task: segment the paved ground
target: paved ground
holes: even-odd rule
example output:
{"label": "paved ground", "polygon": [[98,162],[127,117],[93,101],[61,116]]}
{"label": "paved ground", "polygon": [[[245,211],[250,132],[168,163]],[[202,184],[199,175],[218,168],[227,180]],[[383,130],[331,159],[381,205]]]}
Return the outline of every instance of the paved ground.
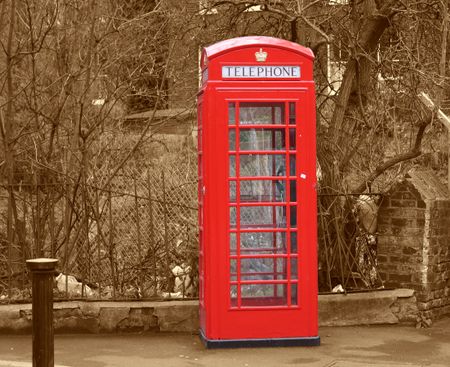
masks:
{"label": "paved ground", "polygon": [[[57,335],[55,339],[55,363],[60,366],[107,367],[144,367],[148,366],[167,367],[172,366],[203,367],[262,367],[266,366],[359,367],[363,366],[374,367],[450,367],[450,318],[435,323],[432,328],[416,330],[412,327],[389,326],[367,327],[326,327],[319,329],[322,343],[320,347],[264,348],[258,349],[205,350],[197,335],[177,334],[137,334],[115,335]],[[10,336],[0,335],[0,367],[31,367],[31,336]]]}

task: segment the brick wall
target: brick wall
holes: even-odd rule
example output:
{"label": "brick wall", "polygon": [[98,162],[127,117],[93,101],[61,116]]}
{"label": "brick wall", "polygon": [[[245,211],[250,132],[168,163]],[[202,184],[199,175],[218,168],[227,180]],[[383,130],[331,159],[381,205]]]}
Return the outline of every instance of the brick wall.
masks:
{"label": "brick wall", "polygon": [[450,314],[450,200],[437,200],[430,203],[429,214],[429,236],[425,242],[428,247],[428,256],[423,260],[427,269],[423,292],[418,296],[419,307],[436,318],[446,314]]}
{"label": "brick wall", "polygon": [[431,172],[420,170],[416,170],[411,172],[401,181],[394,185],[383,199],[379,210],[378,245],[378,269],[386,287],[401,288],[411,288],[416,290],[419,308],[427,318],[436,318],[446,314],[450,314],[450,198],[447,190]]}

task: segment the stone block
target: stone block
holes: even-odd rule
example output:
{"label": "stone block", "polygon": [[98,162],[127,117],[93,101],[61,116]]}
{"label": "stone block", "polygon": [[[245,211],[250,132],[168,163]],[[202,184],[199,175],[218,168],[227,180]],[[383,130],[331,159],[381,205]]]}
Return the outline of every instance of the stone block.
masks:
{"label": "stone block", "polygon": [[128,332],[137,331],[148,331],[152,330],[154,331],[158,330],[158,324],[156,316],[153,315],[154,309],[150,307],[143,307],[141,308],[131,308],[128,317],[119,322],[118,326],[118,330],[123,331],[130,331]]}
{"label": "stone block", "polygon": [[183,305],[171,305],[169,304],[166,306],[156,308],[154,314],[157,318],[159,327],[161,331],[174,332],[197,332],[199,327],[198,310],[198,306]]}
{"label": "stone block", "polygon": [[401,297],[399,296],[396,301],[391,307],[391,310],[398,319],[400,323],[408,323],[412,324],[416,322],[419,311],[415,297],[411,295],[412,296]]}
{"label": "stone block", "polygon": [[18,334],[27,333],[31,332],[31,328],[32,326],[31,321],[31,317],[26,317],[20,308],[20,305],[7,305],[2,307],[0,310],[0,333],[5,333]]}
{"label": "stone block", "polygon": [[0,321],[0,333],[5,334],[30,334],[32,330],[32,321],[24,318],[20,318],[18,319],[5,319]]}
{"label": "stone block", "polygon": [[417,202],[417,206],[418,208],[422,208],[425,209],[426,207],[426,202],[422,200],[418,200]]}
{"label": "stone block", "polygon": [[99,314],[100,310],[100,306],[98,303],[94,302],[81,302],[80,305],[80,310],[82,313],[84,317],[97,317]]}
{"label": "stone block", "polygon": [[[144,331],[146,331],[159,330],[158,323],[158,319],[155,315],[154,312],[154,308],[150,307],[143,307],[141,310],[141,315]],[[198,312],[198,307],[197,309],[197,314]]]}
{"label": "stone block", "polygon": [[425,223],[425,219],[423,218],[417,218],[416,221],[416,226],[419,227],[419,228],[424,227]]}
{"label": "stone block", "polygon": [[419,208],[401,208],[403,209],[399,209],[399,214],[398,212],[396,216],[399,218],[408,219],[412,219],[416,220],[420,218],[423,218],[425,213],[425,209]]}
{"label": "stone block", "polygon": [[15,308],[11,308],[13,307],[2,310],[0,310],[0,326],[2,321],[7,319],[12,320],[19,319],[21,318],[20,309],[16,307]]}
{"label": "stone block", "polygon": [[410,274],[398,274],[393,273],[389,274],[389,280],[392,282],[396,282],[399,284],[404,283],[408,283],[412,281],[412,275]]}
{"label": "stone block", "polygon": [[55,319],[54,321],[55,333],[99,333],[99,319],[95,317],[89,317],[67,316],[69,317]]}
{"label": "stone block", "polygon": [[417,306],[419,311],[422,311],[430,309],[430,305],[429,302],[417,302]]}
{"label": "stone block", "polygon": [[433,310],[426,310],[421,312],[421,315],[423,315],[423,317],[427,319],[431,319],[431,320],[435,318],[435,313],[437,313]]}
{"label": "stone block", "polygon": [[81,318],[82,314],[81,310],[77,307],[78,308],[67,308],[55,309],[54,307],[53,314],[54,319],[62,319],[72,317],[77,318]]}
{"label": "stone block", "polygon": [[378,229],[386,227],[389,227],[391,224],[391,217],[387,216],[382,216],[378,218]]}
{"label": "stone block", "polygon": [[114,332],[118,330],[118,326],[123,320],[127,319],[130,311],[130,307],[101,307],[99,314],[99,332]]}
{"label": "stone block", "polygon": [[398,262],[400,261],[400,257],[398,256],[389,256],[389,262],[393,263],[394,262]]}
{"label": "stone block", "polygon": [[418,206],[418,204],[417,200],[413,199],[404,199],[400,200],[391,200],[391,206],[405,207],[409,208],[413,208]]}
{"label": "stone block", "polygon": [[361,324],[377,323],[384,324],[396,324],[398,320],[389,308],[394,301],[391,297],[375,297],[369,293],[365,294],[351,294],[343,295],[339,294],[333,295],[323,295],[319,304],[319,322],[321,326],[347,326]]}
{"label": "stone block", "polygon": [[30,305],[30,308],[21,309],[20,312],[20,317],[29,321],[33,320],[32,319],[32,310]]}
{"label": "stone block", "polygon": [[367,324],[393,324],[401,322],[409,322],[416,317],[418,311],[415,305],[414,291],[402,289],[400,290],[384,291],[363,293],[327,295],[319,295],[319,324],[322,326],[345,326]]}
{"label": "stone block", "polygon": [[409,225],[412,221],[401,217],[401,213],[399,213],[399,218],[393,218],[391,219],[392,225],[398,227],[402,228]]}
{"label": "stone block", "polygon": [[411,192],[409,191],[400,191],[402,192],[395,191],[397,192],[393,192],[390,196],[392,199],[405,200],[412,200],[417,201],[417,196]]}

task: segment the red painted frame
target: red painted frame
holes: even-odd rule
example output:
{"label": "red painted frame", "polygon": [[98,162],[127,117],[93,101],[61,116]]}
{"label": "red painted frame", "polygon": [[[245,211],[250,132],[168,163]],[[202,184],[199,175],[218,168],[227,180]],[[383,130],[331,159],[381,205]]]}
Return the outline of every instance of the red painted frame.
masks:
{"label": "red painted frame", "polygon": [[[199,266],[200,286],[200,322],[201,332],[207,340],[265,339],[317,337],[318,330],[317,289],[317,224],[316,193],[315,94],[312,71],[313,65],[313,55],[310,50],[290,42],[268,37],[244,37],[221,42],[204,49],[201,60],[203,81],[198,97],[199,203],[200,252]],[[285,233],[287,253],[258,254],[248,255],[240,253],[239,237],[241,233],[255,232],[255,228],[239,228],[240,214],[236,208],[236,228],[230,228],[230,208],[255,207],[268,207],[285,206],[286,227],[257,228],[259,233]],[[301,69],[301,77],[297,79],[221,79],[221,69],[223,65],[259,65],[298,65]],[[230,202],[229,182],[236,182],[236,188],[242,180],[268,180],[273,182],[283,180],[286,194],[285,201],[241,202],[239,188],[234,201]],[[239,125],[239,105],[246,102],[265,103],[282,103],[285,107],[283,124]],[[284,155],[286,160],[284,175],[240,177],[239,158],[247,154]],[[239,131],[262,128],[270,131],[283,130],[285,150],[263,150],[239,151]],[[288,275],[281,279],[263,280],[241,280],[239,260],[246,259],[274,259],[273,271],[262,275],[279,274],[275,258],[286,259],[286,264],[281,273]],[[286,285],[286,305],[280,305],[276,285],[273,298],[266,297],[264,306],[257,305],[256,298],[246,301],[247,305],[242,304],[240,285],[255,284]],[[235,125],[229,125],[228,104],[235,102]],[[267,60],[262,63],[255,62],[255,53],[261,49],[268,53]],[[235,155],[235,177],[230,177],[229,166],[229,155]],[[230,233],[236,233],[236,254],[230,254]],[[289,122],[290,103],[296,103],[295,125]],[[291,233],[297,233],[297,254],[291,253]],[[229,130],[235,130],[235,149],[229,151]],[[290,184],[295,180],[297,201],[290,202]],[[290,259],[297,259],[297,278],[291,278],[291,263]],[[231,302],[230,292],[231,286],[237,286],[237,305]],[[296,213],[297,228],[290,228],[291,206]],[[236,279],[231,279],[230,260],[236,260]],[[289,161],[295,155],[295,175],[288,173]],[[292,303],[291,294],[293,284],[297,284],[297,300]],[[295,149],[290,150],[291,130],[295,129]]]}

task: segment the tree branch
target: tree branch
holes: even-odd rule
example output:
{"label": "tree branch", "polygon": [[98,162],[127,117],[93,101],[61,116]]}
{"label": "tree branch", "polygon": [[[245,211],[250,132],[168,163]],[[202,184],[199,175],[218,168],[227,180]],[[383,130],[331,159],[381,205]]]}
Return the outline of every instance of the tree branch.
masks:
{"label": "tree branch", "polygon": [[432,122],[432,116],[421,123],[419,126],[412,149],[388,160],[380,165],[361,183],[357,187],[354,191],[356,193],[361,193],[365,191],[373,182],[377,178],[387,170],[392,167],[402,162],[413,159],[421,155],[421,146],[424,134],[427,127]]}

